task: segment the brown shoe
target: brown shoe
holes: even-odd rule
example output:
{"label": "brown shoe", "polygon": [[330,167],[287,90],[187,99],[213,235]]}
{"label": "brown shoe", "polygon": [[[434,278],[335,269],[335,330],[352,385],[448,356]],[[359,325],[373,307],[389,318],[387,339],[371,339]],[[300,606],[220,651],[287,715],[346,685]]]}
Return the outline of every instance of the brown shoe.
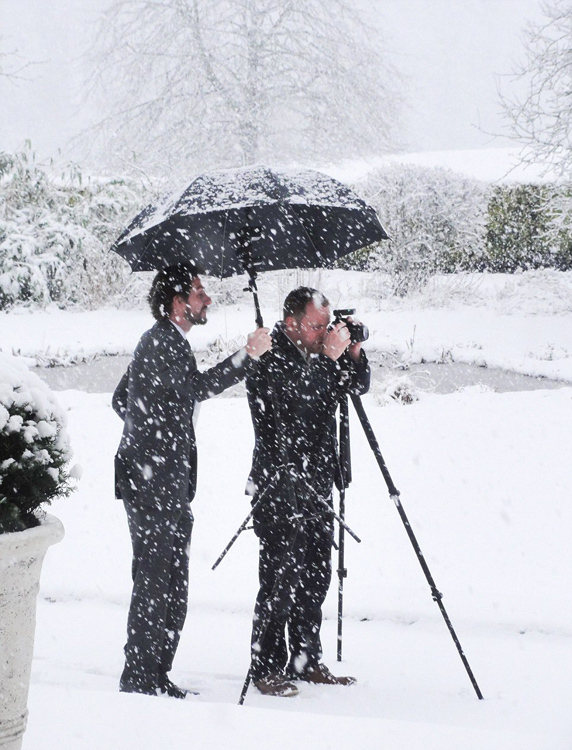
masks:
{"label": "brown shoe", "polygon": [[292,683],[288,681],[284,675],[278,674],[270,674],[254,682],[255,687],[263,694],[266,695],[281,697],[292,697],[298,694],[299,692],[298,688]]}
{"label": "brown shoe", "polygon": [[343,676],[337,677],[332,674],[325,664],[320,663],[314,667],[309,669],[300,675],[299,679],[303,681],[315,684],[334,685],[341,685],[348,686],[356,683],[356,678],[349,676]]}

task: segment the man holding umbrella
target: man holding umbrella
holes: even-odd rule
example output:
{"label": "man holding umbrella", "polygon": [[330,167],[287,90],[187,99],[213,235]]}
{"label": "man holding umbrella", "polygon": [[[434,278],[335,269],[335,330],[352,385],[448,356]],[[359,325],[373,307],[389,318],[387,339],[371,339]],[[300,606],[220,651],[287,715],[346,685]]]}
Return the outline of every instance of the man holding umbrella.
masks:
{"label": "man holding umbrella", "polygon": [[[254,529],[260,541],[259,568],[260,587],[256,602],[252,636],[252,657],[249,675],[258,690],[266,695],[289,696],[297,694],[298,690],[291,680],[333,685],[351,685],[355,680],[350,677],[335,677],[321,661],[320,631],[323,605],[331,580],[331,552],[333,537],[332,489],[338,468],[335,410],[341,398],[346,393],[364,394],[369,388],[370,370],[360,343],[352,343],[346,323],[341,320],[330,325],[329,302],[315,289],[300,287],[289,294],[284,303],[283,320],[273,329],[273,350],[262,358],[258,367],[247,376],[247,391],[255,435],[255,446],[247,493],[253,495]],[[289,653],[285,642],[288,629]]]}
{"label": "man holding umbrella", "polygon": [[211,301],[202,285],[197,267],[186,262],[164,268],[155,276],[149,296],[151,310],[157,322],[140,339],[129,367],[113,394],[113,407],[124,421],[123,435],[116,455],[116,494],[125,504],[133,549],[133,589],[128,618],[125,665],[120,682],[120,691],[155,695],[160,692],[176,698],[184,698],[187,693],[168,679],[187,611],[189,549],[193,520],[190,504],[195,494],[197,473],[197,457],[193,419],[196,415],[195,404],[221,392],[241,380],[254,369],[256,360],[272,346],[268,329],[259,328],[249,336],[245,347],[209,370],[200,373],[186,336],[193,326],[207,323],[207,310]]}

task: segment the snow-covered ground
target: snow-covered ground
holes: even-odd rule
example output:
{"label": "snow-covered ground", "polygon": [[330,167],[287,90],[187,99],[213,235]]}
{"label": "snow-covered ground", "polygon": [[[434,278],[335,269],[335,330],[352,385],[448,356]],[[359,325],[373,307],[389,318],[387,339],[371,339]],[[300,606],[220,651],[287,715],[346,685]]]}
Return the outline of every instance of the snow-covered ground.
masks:
{"label": "snow-covered ground", "polygon": [[[43,570],[25,750],[177,749],[187,745],[217,749],[254,747],[317,749],[351,747],[394,750],[569,750],[572,746],[572,546],[572,470],[572,387],[500,394],[479,386],[444,396],[422,391],[412,404],[386,403],[376,392],[363,399],[389,469],[485,699],[477,700],[355,415],[351,419],[354,480],[347,497],[347,520],[364,541],[347,540],[343,663],[335,661],[336,595],[334,586],[326,605],[323,632],[326,662],[336,672],[356,675],[358,683],[350,688],[304,686],[294,699],[266,698],[250,689],[244,707],[236,705],[248,666],[250,620],[256,588],[256,541],[251,530],[243,533],[215,573],[210,568],[249,510],[243,490],[253,441],[245,398],[218,398],[202,404],[198,427],[199,477],[191,558],[190,609],[173,676],[182,685],[200,690],[200,695],[184,702],[118,693],[129,591],[130,546],[123,509],[113,496],[112,460],[122,426],[110,407],[111,393],[59,392],[77,461],[85,471],[74,496],[54,503],[52,512],[64,522],[67,538],[49,551]],[[342,272],[305,277],[325,290],[334,305],[354,305],[371,330],[370,348],[415,361],[450,359],[572,381],[572,275],[545,272],[508,277],[478,276],[441,279],[422,295],[404,300],[376,299],[382,280]],[[48,312],[0,314],[0,347],[39,361],[81,359],[100,353],[128,353],[151,320],[147,311]],[[191,332],[192,345],[201,350],[221,338],[229,345],[253,326],[251,305],[246,301],[214,311],[207,326]],[[260,284],[266,322],[276,320],[279,301],[291,278]]]}
{"label": "snow-covered ground", "polygon": [[[546,270],[516,274],[469,274],[437,277],[422,292],[400,299],[387,294],[387,279],[380,275],[341,271],[276,272],[263,275],[258,282],[263,318],[270,327],[279,317],[283,298],[290,289],[299,284],[309,284],[324,290],[334,308],[356,308],[356,317],[364,320],[370,328],[369,350],[389,354],[411,363],[452,361],[510,370],[527,375],[572,381],[572,274]],[[46,311],[23,310],[0,314],[0,350],[26,357],[30,364],[65,363],[90,359],[97,355],[131,354],[140,336],[153,322],[146,305],[134,310],[103,309],[92,311],[63,312],[54,307]],[[219,304],[210,309],[208,325],[192,331],[192,342],[195,349],[213,352],[236,348],[244,343],[244,335],[255,327],[251,294],[238,292],[239,302],[232,305]],[[206,286],[220,298],[224,297],[220,281],[206,278]],[[233,295],[243,286],[233,279],[221,283],[233,285]]]}

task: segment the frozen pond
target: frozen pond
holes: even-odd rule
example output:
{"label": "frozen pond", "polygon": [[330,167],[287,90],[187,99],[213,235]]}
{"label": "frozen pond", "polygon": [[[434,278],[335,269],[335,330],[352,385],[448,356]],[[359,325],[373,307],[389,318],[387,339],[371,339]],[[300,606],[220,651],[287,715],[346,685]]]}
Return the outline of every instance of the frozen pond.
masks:
{"label": "frozen pond", "polygon": [[[565,387],[571,384],[565,382],[531,377],[508,371],[458,363],[427,363],[410,366],[405,370],[388,366],[382,362],[376,361],[375,352],[371,357],[373,378],[381,382],[391,376],[406,375],[419,390],[443,394],[451,393],[468,386],[483,385],[497,392],[505,392]],[[99,358],[87,363],[82,363],[69,367],[35,368],[35,372],[55,391],[73,389],[97,393],[113,391],[130,361],[130,356],[109,356]],[[199,369],[204,369],[216,361],[196,352]],[[242,392],[243,386],[237,386],[226,393],[230,395]]]}
{"label": "frozen pond", "polygon": [[[454,392],[462,388],[471,386],[482,385],[500,393],[506,392],[566,387],[571,383],[536,377],[532,377],[509,371],[454,362],[441,364],[435,363],[428,363],[411,365],[407,370],[391,370],[395,375],[401,372],[407,375],[416,387],[423,391],[445,394]],[[376,371],[375,366],[371,368],[376,379],[383,380],[388,376],[388,368],[379,366]]]}

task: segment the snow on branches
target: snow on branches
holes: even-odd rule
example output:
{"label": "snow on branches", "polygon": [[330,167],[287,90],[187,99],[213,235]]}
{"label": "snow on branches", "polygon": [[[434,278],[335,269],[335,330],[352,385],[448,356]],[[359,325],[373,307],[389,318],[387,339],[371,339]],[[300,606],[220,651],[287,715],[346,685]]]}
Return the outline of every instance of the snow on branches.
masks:
{"label": "snow on branches", "polygon": [[53,302],[65,307],[76,304],[91,308],[95,307],[124,285],[129,268],[115,254],[109,253],[109,247],[123,227],[127,217],[140,208],[141,194],[123,180],[86,180],[77,168],[69,167],[57,177],[49,170],[37,164],[30,148],[16,154],[0,153],[0,310],[8,309],[16,304],[46,305]]}
{"label": "snow on branches", "polygon": [[93,95],[103,116],[91,134],[94,139],[90,146],[103,159],[155,174],[185,179],[192,171],[265,162],[319,161],[377,154],[397,145],[403,86],[379,29],[374,30],[361,16],[353,2],[345,0],[168,0],[113,0],[102,17],[94,58]]}
{"label": "snow on branches", "polygon": [[354,260],[365,270],[379,270],[390,274],[394,281],[394,293],[402,295],[419,288],[435,273],[466,269],[475,258],[483,255],[489,189],[487,185],[442,168],[429,168],[410,165],[390,164],[372,171],[363,182],[355,186],[356,191],[375,208],[390,238]]}
{"label": "snow on branches", "polygon": [[544,15],[543,21],[535,24],[529,24],[524,33],[524,60],[514,72],[514,83],[521,87],[522,93],[511,95],[501,93],[500,97],[510,134],[524,146],[520,157],[525,164],[542,163],[547,171],[568,179],[572,169],[572,0],[545,0],[541,5]]}

